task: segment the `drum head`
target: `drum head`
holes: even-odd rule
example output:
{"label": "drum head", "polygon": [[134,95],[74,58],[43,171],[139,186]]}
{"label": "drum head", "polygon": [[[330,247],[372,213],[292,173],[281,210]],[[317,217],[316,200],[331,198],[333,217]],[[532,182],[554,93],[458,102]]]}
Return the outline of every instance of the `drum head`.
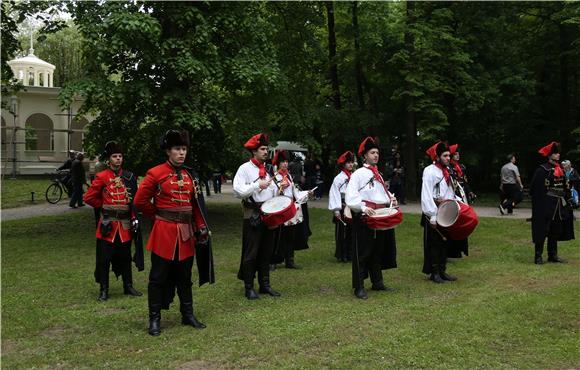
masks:
{"label": "drum head", "polygon": [[261,209],[263,213],[267,214],[271,214],[279,212],[287,208],[292,202],[291,198],[284,196],[277,196],[268,200],[262,204]]}
{"label": "drum head", "polygon": [[439,205],[438,210],[437,216],[436,220],[438,225],[442,227],[448,227],[452,225],[456,222],[459,215],[460,209],[459,205],[456,201],[450,200],[452,201],[447,201]]}
{"label": "drum head", "polygon": [[391,216],[397,213],[398,211],[398,209],[394,208],[378,208],[380,209],[375,209],[375,215],[368,217],[372,217],[379,218]]}

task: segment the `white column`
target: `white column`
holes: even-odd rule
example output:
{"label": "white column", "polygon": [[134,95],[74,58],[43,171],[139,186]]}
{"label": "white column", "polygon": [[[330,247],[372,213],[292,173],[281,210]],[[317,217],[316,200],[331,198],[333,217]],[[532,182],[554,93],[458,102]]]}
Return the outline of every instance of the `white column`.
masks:
{"label": "white column", "polygon": [[53,84],[53,77],[54,71],[53,71],[49,73],[49,78],[50,84],[49,82],[49,87],[54,87]]}
{"label": "white column", "polygon": [[39,86],[39,72],[35,69],[33,70],[34,74],[34,86]]}

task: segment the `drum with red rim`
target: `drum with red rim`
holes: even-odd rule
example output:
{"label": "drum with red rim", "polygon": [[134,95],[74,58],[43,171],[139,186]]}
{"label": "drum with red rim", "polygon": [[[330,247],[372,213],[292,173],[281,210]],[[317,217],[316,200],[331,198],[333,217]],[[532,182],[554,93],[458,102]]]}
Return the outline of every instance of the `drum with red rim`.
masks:
{"label": "drum with red rim", "polygon": [[[398,207],[387,207],[385,208],[381,208],[375,209],[375,215],[371,216],[364,216],[363,220],[368,227],[372,229],[379,230],[387,230],[392,229],[398,226],[403,220],[403,215],[401,211]],[[346,206],[344,212],[344,217],[346,222],[352,222],[352,212],[348,206]]]}
{"label": "drum with red rim", "polygon": [[386,230],[393,229],[403,222],[403,215],[401,211],[398,207],[396,208],[386,207],[388,208],[381,208],[375,209],[375,215],[369,216],[365,216],[363,219],[367,226],[372,229],[379,230]]}
{"label": "drum with red rim", "polygon": [[290,220],[295,216],[297,211],[295,203],[289,197],[283,196],[277,196],[266,201],[261,205],[260,209],[262,213],[262,220],[268,228],[275,228]]}
{"label": "drum with red rim", "polygon": [[478,219],[477,215],[472,207],[465,203],[453,200],[447,200],[439,205],[436,220],[438,225],[443,228],[451,239],[456,240],[463,240],[469,237],[478,225]]}
{"label": "drum with red rim", "polygon": [[303,222],[303,214],[301,204],[300,204],[296,202],[294,204],[296,208],[296,214],[289,220],[285,222],[284,221],[284,226],[290,226],[297,225]]}

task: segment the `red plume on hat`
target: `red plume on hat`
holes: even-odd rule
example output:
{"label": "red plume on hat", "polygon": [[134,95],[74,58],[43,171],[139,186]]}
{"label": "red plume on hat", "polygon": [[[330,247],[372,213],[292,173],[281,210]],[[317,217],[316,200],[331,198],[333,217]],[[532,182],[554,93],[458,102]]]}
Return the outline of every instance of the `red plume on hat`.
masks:
{"label": "red plume on hat", "polygon": [[345,151],[337,160],[337,164],[341,166],[348,162],[350,162],[354,161],[354,154],[350,151]]}
{"label": "red plume on hat", "polygon": [[374,148],[379,149],[378,144],[378,138],[374,138],[369,136],[362,141],[358,149],[358,155],[362,157],[365,153]]}
{"label": "red plume on hat", "polygon": [[279,150],[281,151],[276,151],[276,152],[272,160],[272,165],[274,166],[279,165],[280,162],[287,161],[289,160],[289,155],[288,151],[284,150]]}
{"label": "red plume on hat", "polygon": [[561,152],[560,151],[560,143],[553,141],[551,143],[545,146],[538,150],[538,151],[542,156],[547,157],[551,155],[552,154]]}
{"label": "red plume on hat", "polygon": [[443,152],[447,151],[451,151],[447,144],[441,141],[438,141],[438,142],[431,146],[426,152],[426,153],[430,158],[433,161],[435,161],[439,155],[440,156]]}
{"label": "red plume on hat", "polygon": [[456,152],[460,152],[460,148],[459,144],[454,144],[450,146],[449,145],[449,149],[451,154],[455,154]]}
{"label": "red plume on hat", "polygon": [[260,133],[253,136],[244,144],[244,148],[248,149],[250,151],[255,150],[262,146],[268,146],[268,137],[265,133]]}

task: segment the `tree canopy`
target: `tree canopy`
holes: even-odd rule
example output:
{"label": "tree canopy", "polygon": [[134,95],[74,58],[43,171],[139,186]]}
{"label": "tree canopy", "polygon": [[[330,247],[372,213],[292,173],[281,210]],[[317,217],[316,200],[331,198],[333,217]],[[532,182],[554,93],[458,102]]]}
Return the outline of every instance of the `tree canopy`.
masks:
{"label": "tree canopy", "polygon": [[[79,93],[85,98],[84,111],[98,113],[87,138],[87,147],[96,154],[107,140],[116,138],[128,147],[130,164],[140,172],[164,156],[158,149],[159,138],[168,128],[188,128],[192,135],[192,160],[203,171],[218,167],[233,169],[246,157],[241,145],[251,134],[264,130],[276,140],[297,141],[310,148],[325,164],[327,177],[332,174],[334,160],[344,150],[353,150],[366,135],[379,136],[385,154],[392,144],[399,144],[408,170],[409,190],[414,193],[425,157],[424,150],[438,139],[460,144],[473,181],[483,188],[496,188],[498,169],[508,153],[518,153],[524,177],[537,163],[536,149],[552,140],[561,141],[567,158],[580,162],[580,2],[167,2],[136,1],[64,2],[51,3],[71,14],[80,35],[84,74],[67,81],[61,95],[63,104]],[[15,21],[7,24],[7,35],[13,34]],[[13,42],[2,30],[2,41]],[[7,56],[3,47],[3,73]]]}

